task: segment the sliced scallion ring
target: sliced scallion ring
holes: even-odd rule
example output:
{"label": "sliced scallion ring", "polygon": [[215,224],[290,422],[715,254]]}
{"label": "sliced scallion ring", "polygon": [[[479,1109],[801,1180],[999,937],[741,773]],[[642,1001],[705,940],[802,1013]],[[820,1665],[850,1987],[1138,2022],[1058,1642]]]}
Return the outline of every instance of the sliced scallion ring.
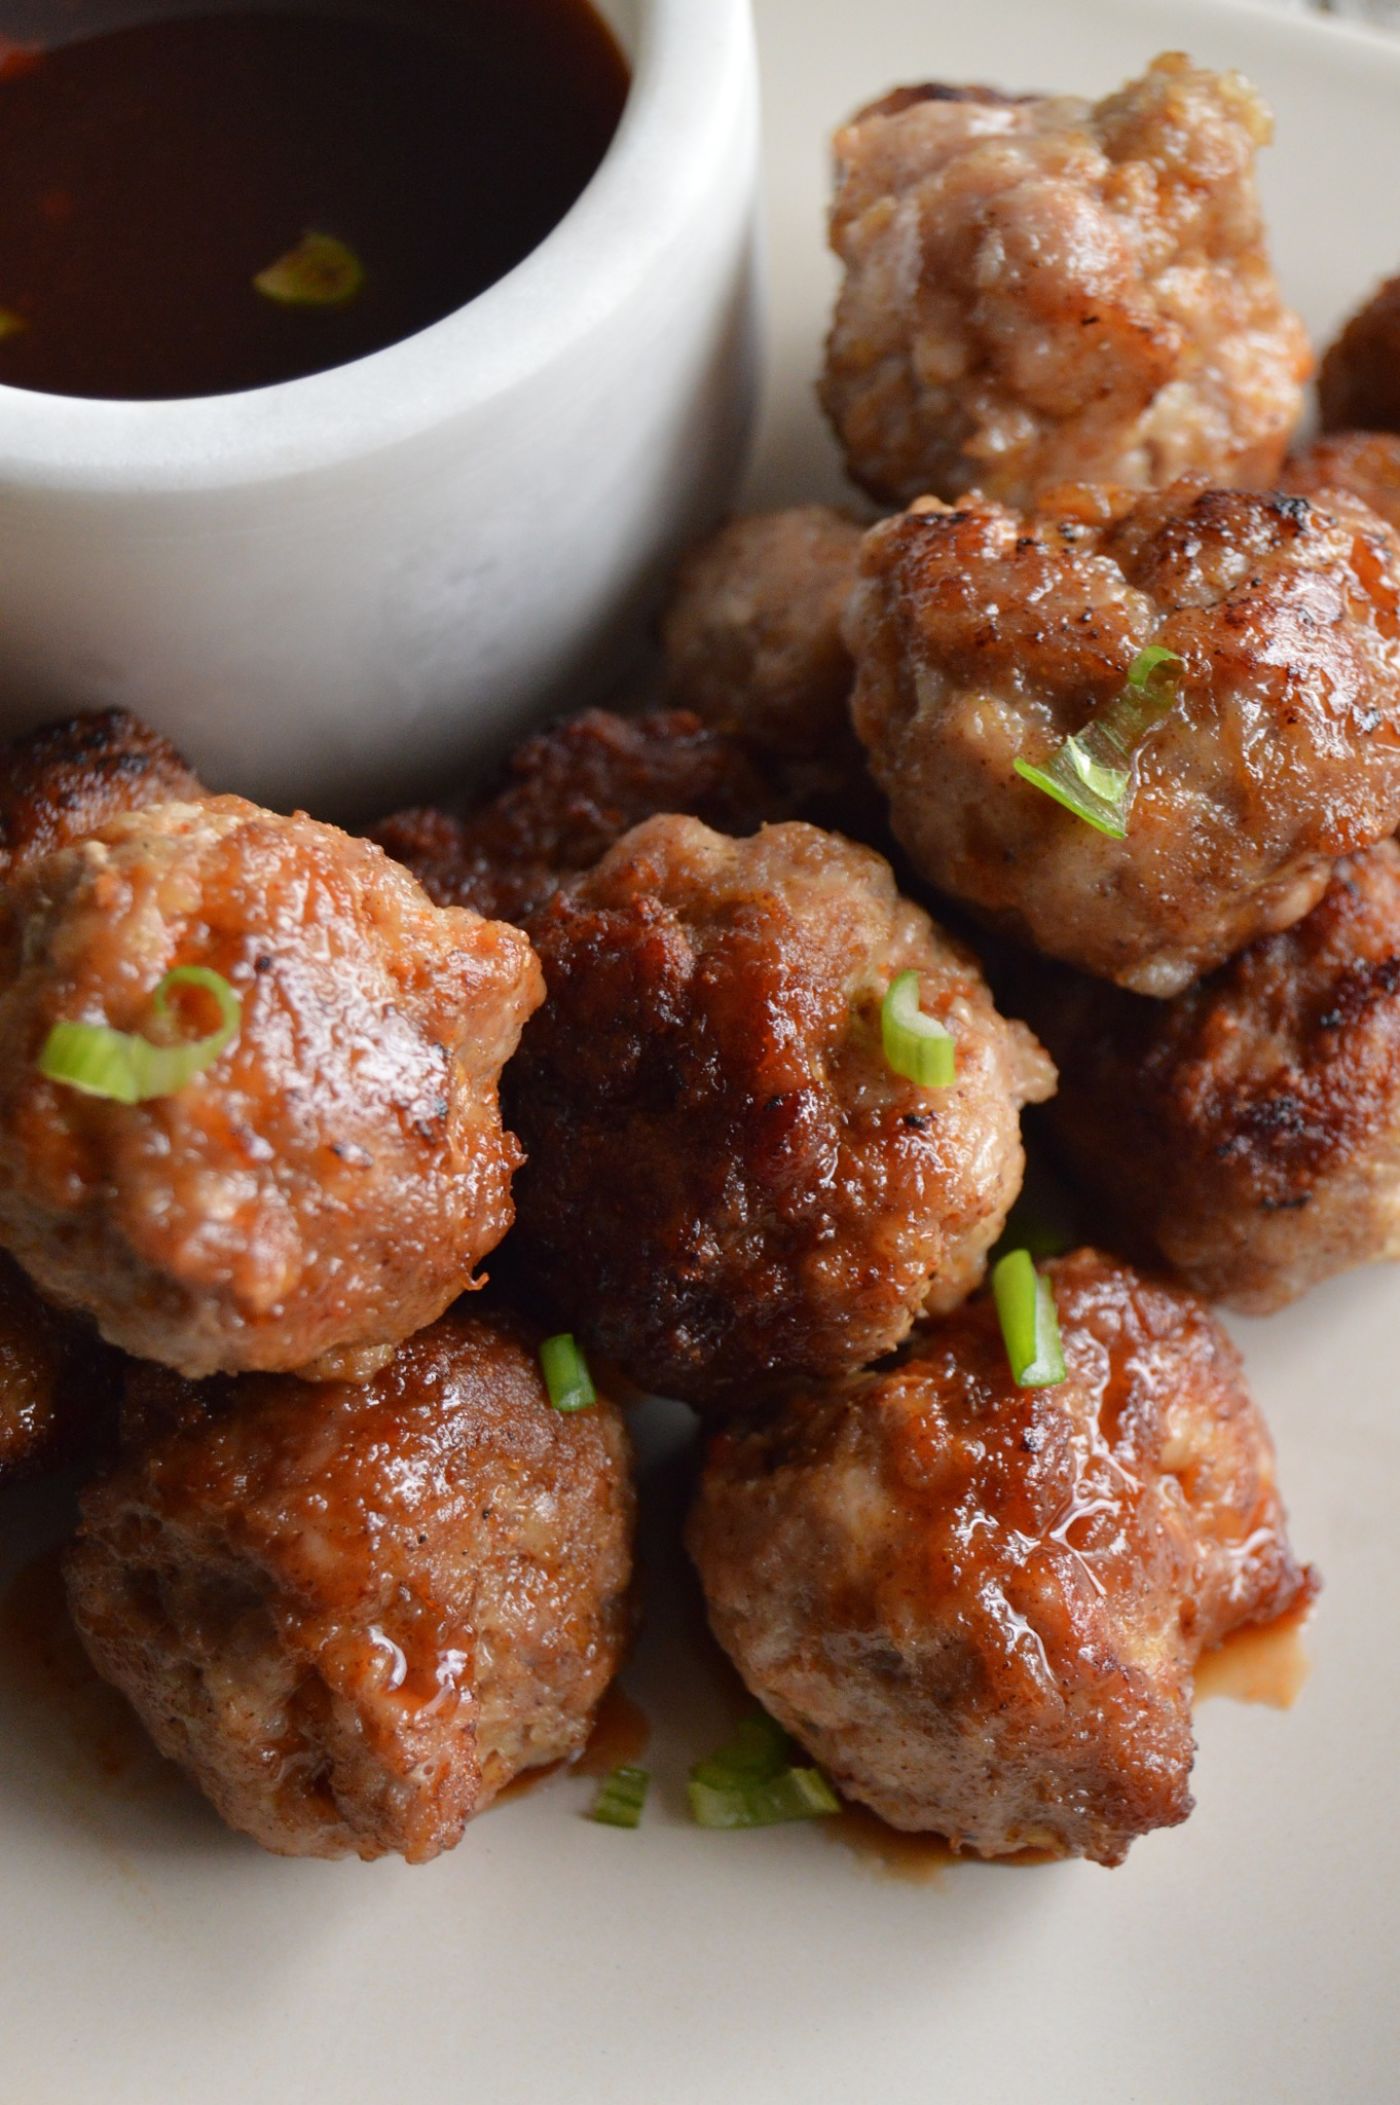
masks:
{"label": "sliced scallion ring", "polygon": [[996,1264],[992,1275],[993,1294],[1013,1379],[1020,1387],[1049,1387],[1059,1385],[1067,1376],[1054,1295],[1050,1282],[1038,1273],[1027,1249],[1011,1251]]}
{"label": "sliced scallion ring", "polygon": [[714,1830],[753,1828],[830,1815],[840,1810],[840,1800],[819,1768],[793,1764],[794,1745],[782,1727],[762,1712],[744,1721],[729,1744],[691,1769],[687,1791],[691,1813],[697,1825]]}
{"label": "sliced scallion ring", "polygon": [[337,237],[319,232],[308,232],[301,241],[254,277],[253,286],[264,297],[278,305],[293,308],[332,309],[347,306],[363,291],[367,277],[363,264],[353,249]]}
{"label": "sliced scallion ring", "polygon": [[640,1823],[650,1784],[649,1771],[632,1765],[622,1765],[615,1768],[603,1779],[588,1817],[598,1823],[625,1829],[636,1829]]}
{"label": "sliced scallion ring", "polygon": [[1099,832],[1120,841],[1126,837],[1134,789],[1134,765],[1141,739],[1170,709],[1174,695],[1174,676],[1168,677],[1166,669],[1182,665],[1178,654],[1156,644],[1139,652],[1128,672],[1125,690],[1079,733],[1068,736],[1042,768],[1018,756],[1013,763],[1016,774]]}
{"label": "sliced scallion ring", "polygon": [[87,1095],[129,1105],[170,1097],[214,1064],[240,1030],[242,999],[221,975],[205,967],[180,967],[165,975],[153,993],[151,1006],[157,1023],[167,1031],[176,1023],[170,996],[182,987],[196,989],[212,998],[220,1014],[217,1027],[202,1038],[160,1044],[141,1034],[120,1032],[107,1026],[65,1020],[52,1026],[36,1063],[43,1076]]}
{"label": "sliced scallion ring", "polygon": [[561,1414],[572,1414],[588,1410],[596,1404],[597,1396],[586,1361],[571,1334],[561,1334],[543,1341],[539,1351],[540,1364],[551,1404]]}
{"label": "sliced scallion ring", "polygon": [[888,1066],[897,1074],[927,1089],[948,1088],[956,1079],[956,1045],[947,1028],[920,1009],[920,976],[912,969],[897,974],[884,996],[881,1015],[883,1049]]}

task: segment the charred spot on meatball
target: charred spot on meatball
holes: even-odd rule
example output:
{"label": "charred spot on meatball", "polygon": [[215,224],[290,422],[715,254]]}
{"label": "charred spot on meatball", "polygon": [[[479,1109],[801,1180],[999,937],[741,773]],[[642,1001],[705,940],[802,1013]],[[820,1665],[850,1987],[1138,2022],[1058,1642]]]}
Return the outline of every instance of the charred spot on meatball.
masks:
{"label": "charred spot on meatball", "polygon": [[1384,281],[1370,300],[1350,319],[1323,358],[1317,385],[1323,431],[1400,432],[1400,275]]}
{"label": "charred spot on meatball", "polygon": [[1288,458],[1280,478],[1285,489],[1302,493],[1327,508],[1335,491],[1346,492],[1362,502],[1394,529],[1400,530],[1400,434],[1349,430],[1322,436]]}
{"label": "charred spot on meatball", "polygon": [[627,1643],[633,1502],[623,1419],[611,1403],[567,1418],[549,1406],[532,1333],[508,1319],[453,1313],[408,1342],[370,1385],[307,1384],[289,1376],[246,1376],[193,1386],[160,1369],[133,1370],[133,1419],[146,1436],[84,1500],[81,1532],[67,1559],[68,1599],[96,1667],[131,1700],[162,1752],[184,1766],[230,1824],[281,1855],[430,1858],[458,1843],[465,1825],[518,1773],[578,1754]]}
{"label": "charred spot on meatball", "polygon": [[792,1396],[772,1418],[720,1432],[711,1443],[688,1533],[715,1632],[758,1699],[820,1761],[838,1787],[898,1828],[938,1832],[959,1849],[994,1857],[1029,1849],[1117,1864],[1137,1836],[1188,1817],[1193,1675],[1199,1656],[1245,1624],[1266,1623],[1305,1603],[1315,1584],[1288,1547],[1268,1433],[1245,1387],[1239,1355],[1202,1303],[1088,1250],[1049,1264],[1068,1373],[1058,1387],[1015,1386],[990,1298],[982,1297],[923,1333],[897,1365]]}
{"label": "charred spot on meatball", "polygon": [[[1400,540],[1359,501],[1334,491],[1325,512],[1298,496],[1223,491],[1190,477],[1166,491],[1142,494],[1067,484],[1027,514],[972,498],[954,510],[930,500],[870,533],[846,628],[859,671],[853,714],[902,846],[921,875],[1041,951],[1140,992],[1166,998],[1259,936],[1288,926],[1316,904],[1337,857],[1369,847],[1400,823]],[[1111,705],[1147,647],[1171,652],[1170,706],[1141,736],[1125,839],[1108,837],[1016,775],[1017,761],[1044,768],[1064,741]]]}
{"label": "charred spot on meatball", "polygon": [[[858,1366],[895,1347],[924,1309],[951,1306],[975,1284],[1021,1182],[1020,1105],[1049,1093],[1054,1074],[1027,1031],[998,1017],[973,958],[897,892],[889,867],[873,854],[801,823],[770,827],[748,842],[722,839],[691,819],[657,818],[625,837],[592,873],[565,888],[532,926],[549,993],[508,1076],[509,1105],[528,1152],[517,1190],[521,1250],[567,1322],[643,1387],[702,1405],[730,1406],[792,1373],[824,1374]],[[917,971],[923,1004],[956,1038],[956,1084],[929,1092],[891,1071],[881,1044],[881,1001],[892,979]]]}
{"label": "charred spot on meatball", "polygon": [[1017,994],[1061,1066],[1061,1088],[1046,1121],[1067,1166],[1133,1237],[1197,1291],[1250,1313],[1270,1313],[1341,1270],[1400,1255],[1400,848],[1389,841],[1339,864],[1320,903],[1288,931],[1261,940],[1169,1003],[1151,1002],[1063,971],[1029,966]]}
{"label": "charred spot on meatball", "polygon": [[107,819],[165,801],[195,801],[203,788],[173,745],[127,712],[116,709],[76,716],[12,741],[0,756],[0,884],[8,883],[29,865],[97,830]]}
{"label": "charred spot on meatball", "polygon": [[[377,848],[301,816],[283,818],[232,797],[130,813],[28,868],[9,889],[7,938],[0,950],[0,1239],[48,1296],[91,1315],[111,1344],[189,1373],[302,1370],[324,1357],[391,1345],[440,1315],[509,1228],[517,1145],[500,1124],[497,1079],[543,989],[534,955],[520,932],[463,910],[441,910]],[[242,1004],[239,1031],[213,1065],[170,1095],[132,1105],[84,1094],[40,1071],[40,1052],[60,1020],[139,1035],[150,1025],[152,993],[171,969],[195,965],[219,974]]]}
{"label": "charred spot on meatball", "polygon": [[1300,320],[1284,305],[1269,262],[1255,179],[1256,152],[1271,137],[1271,118],[1247,82],[1167,54],[1127,88],[1094,104],[1078,99],[899,90],[861,113],[839,133],[831,241],[845,268],[821,393],[854,477],[879,499],[903,504],[928,491],[952,500],[972,488],[1017,505],[1069,476],[1152,486],[1199,468],[1221,482],[1266,481],[1276,471],[1299,415],[1312,360]]}
{"label": "charred spot on meatball", "polygon": [[627,717],[596,709],[565,719],[531,738],[511,756],[503,789],[463,817],[432,809],[403,812],[380,823],[371,836],[395,859],[410,869],[438,905],[471,907],[489,917],[525,925],[566,877],[588,869],[631,827],[661,811],[692,815],[725,832],[744,834],[783,812],[783,799],[738,740],[684,708]]}
{"label": "charred spot on meatball", "polygon": [[7,1257],[0,1257],[0,1486],[97,1449],[111,1434],[121,1376],[120,1357],[103,1346],[89,1324],[42,1301],[19,1266]]}

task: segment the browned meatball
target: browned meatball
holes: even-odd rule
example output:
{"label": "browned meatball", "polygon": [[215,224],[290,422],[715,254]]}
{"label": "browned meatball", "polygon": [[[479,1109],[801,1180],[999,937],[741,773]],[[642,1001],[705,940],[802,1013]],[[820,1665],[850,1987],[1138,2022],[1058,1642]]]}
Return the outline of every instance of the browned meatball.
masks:
{"label": "browned meatball", "polygon": [[[1028,1032],[999,1018],[973,959],[897,893],[889,867],[871,853],[802,823],[771,827],[745,843],[722,839],[691,819],[658,818],[628,835],[591,874],[562,891],[533,926],[550,993],[508,1077],[509,1101],[529,1156],[517,1190],[522,1245],[565,1316],[642,1386],[700,1404],[737,1401],[787,1373],[826,1374],[862,1365],[897,1344],[923,1309],[953,1306],[977,1281],[1022,1179],[1019,1106],[1049,1093],[1054,1074]],[[882,1052],[880,1006],[891,980],[906,968],[919,972],[923,1005],[957,1040],[957,1083],[928,1092],[892,1072]]]}
{"label": "browned meatball", "polygon": [[687,812],[727,832],[750,832],[770,817],[782,815],[782,799],[735,739],[684,710],[658,711],[632,718],[594,709],[552,726],[529,740],[512,756],[504,789],[464,817],[430,809],[402,812],[380,823],[372,835],[390,855],[409,868],[439,906],[465,905],[489,916],[524,924],[567,876],[588,869],[632,826],[661,811]]}
{"label": "browned meatball", "polygon": [[566,1418],[549,1407],[531,1335],[505,1320],[453,1313],[403,1346],[371,1385],[305,1384],[290,1376],[247,1376],[194,1388],[159,1370],[136,1370],[134,1409],[156,1432],[83,1500],[83,1528],[66,1564],[71,1607],[93,1662],[133,1703],[162,1752],[183,1764],[229,1823],[281,1855],[431,1858],[459,1841],[465,1824],[519,1772],[577,1754],[627,1641],[632,1501],[622,1417],[610,1403]]}
{"label": "browned meatball", "polygon": [[1167,1003],[1151,1002],[1064,972],[1031,973],[1025,988],[1032,1018],[1059,1062],[1063,1082],[1050,1121],[1067,1162],[1128,1228],[1200,1292],[1254,1313],[1270,1312],[1341,1270],[1400,1253],[1400,848],[1390,841],[1340,865],[1319,905],[1292,929],[1254,944],[1206,980]]}
{"label": "browned meatball", "polygon": [[693,553],[681,569],[663,627],[668,681],[673,698],[709,722],[734,729],[757,749],[787,760],[815,759],[849,746],[849,699],[855,672],[841,634],[841,620],[858,571],[863,528],[849,517],[823,505],[809,505],[771,514],[738,518]]}
{"label": "browned meatball", "polygon": [[[500,1127],[497,1078],[542,990],[537,961],[519,932],[462,910],[440,911],[379,849],[303,817],[281,818],[233,797],[130,814],[34,865],[12,886],[10,938],[0,951],[0,1237],[49,1297],[91,1313],[110,1342],[195,1376],[221,1371],[296,1370],[327,1356],[388,1347],[442,1313],[509,1227],[516,1144]],[[216,1063],[175,1093],[134,1106],[92,1097],[42,1075],[36,1063],[52,1026],[63,1018],[139,1034],[151,1025],[151,995],[169,969],[194,965],[219,972],[242,1000],[241,1028]]]}
{"label": "browned meatball", "polygon": [[1255,153],[1271,136],[1271,117],[1247,82],[1165,55],[1139,80],[1094,105],[1073,97],[1010,98],[987,91],[904,90],[870,107],[839,132],[831,241],[847,270],[831,334],[822,396],[855,478],[879,498],[904,504],[929,491],[953,499],[972,488],[1016,505],[1069,476],[1150,486],[1199,468],[1221,483],[1267,480],[1275,473],[1299,414],[1311,357],[1301,322],[1283,303],[1268,258],[1255,178]]}
{"label": "browned meatball", "polygon": [[109,1431],[119,1380],[120,1358],[104,1347],[87,1325],[46,1305],[35,1292],[23,1271],[7,1257],[0,1256],[0,1485],[68,1457]]}
{"label": "browned meatball", "polygon": [[897,1367],[794,1396],[771,1423],[720,1434],[711,1446],[688,1536],[716,1634],[759,1699],[822,1763],[839,1787],[900,1829],[929,1829],[987,1857],[1030,1848],[1117,1864],[1137,1835],[1188,1817],[1193,1669],[1200,1654],[1243,1624],[1268,1622],[1306,1599],[1315,1582],[1291,1558],[1267,1431],[1246,1390],[1238,1354],[1202,1304],[1087,1250],[1050,1266],[1069,1378],[1054,1388],[1014,1385],[991,1301],[983,1297],[923,1335]]}
{"label": "browned meatball", "polygon": [[1318,380],[1322,424],[1325,431],[1400,431],[1400,275],[1383,282],[1371,299],[1351,318],[1323,358]]}
{"label": "browned meatball", "polygon": [[[1334,492],[1324,513],[1300,497],[1217,491],[1193,478],[1146,496],[1067,485],[1026,515],[972,498],[955,511],[931,502],[872,531],[846,627],[859,667],[853,716],[889,801],[893,829],[919,872],[1041,950],[1143,993],[1167,997],[1259,935],[1290,925],[1317,901],[1335,859],[1386,836],[1400,823],[1400,541],[1359,502]],[[1139,652],[1155,644],[1180,658],[1170,709],[1141,739],[1126,839],[1103,835],[1013,772],[1017,758],[1044,767],[1058,746],[1117,697]]]}
{"label": "browned meatball", "polygon": [[15,740],[0,752],[0,883],[6,883],[34,861],[93,832],[110,818],[166,801],[193,801],[203,793],[200,784],[174,746],[122,709],[77,716]]}
{"label": "browned meatball", "polygon": [[1346,491],[1363,502],[1393,528],[1400,530],[1400,435],[1362,431],[1345,431],[1319,438],[1290,457],[1280,475],[1282,486],[1327,504],[1329,491]]}

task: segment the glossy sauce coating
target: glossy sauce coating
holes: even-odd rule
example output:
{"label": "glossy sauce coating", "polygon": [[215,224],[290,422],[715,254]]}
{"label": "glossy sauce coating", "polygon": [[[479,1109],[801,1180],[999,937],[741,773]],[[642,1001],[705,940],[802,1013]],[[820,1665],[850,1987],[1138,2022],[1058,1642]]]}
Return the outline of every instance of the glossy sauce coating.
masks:
{"label": "glossy sauce coating", "polygon": [[1020,1390],[1011,1378],[993,1304],[983,1296],[927,1330],[895,1368],[793,1395],[775,1416],[713,1439],[688,1533],[716,1634],[754,1692],[848,1793],[898,1828],[942,1833],[958,1848],[999,1856],[1030,1848],[1118,1863],[1135,1837],[1190,1813],[1192,1675],[1198,1655],[1240,1626],[1271,1621],[1299,1604],[1316,1583],[1289,1552],[1268,1435],[1245,1387],[1238,1353],[1201,1303],[1088,1250],[1049,1264],[1069,1375],[1058,1387]]}
{"label": "glossy sauce coating", "polygon": [[[643,1387],[703,1404],[737,1403],[791,1372],[830,1373],[856,1367],[897,1345],[924,1308],[951,1306],[974,1285],[1022,1180],[1018,1109],[1054,1086],[1051,1068],[1028,1033],[997,1016],[974,960],[897,893],[889,867],[873,854],[801,823],[770,827],[748,842],[724,840],[691,819],[658,817],[625,837],[592,873],[565,888],[531,926],[549,993],[508,1075],[509,1104],[529,1157],[517,1187],[521,1247],[537,1281],[568,1321]],[[957,1039],[958,1081],[946,1091],[923,1091],[890,1070],[881,1047],[880,1002],[901,969],[920,973],[923,1004]]]}
{"label": "glossy sauce coating", "polygon": [[[1344,430],[1320,436],[1288,458],[1280,475],[1281,487],[1308,496],[1326,510],[1329,491],[1344,491],[1359,499],[1393,528],[1400,530],[1400,433]],[[1396,358],[1400,361],[1400,325],[1396,337]]]}
{"label": "glossy sauce coating", "polygon": [[1093,104],[1075,97],[1010,97],[989,89],[903,88],[859,114],[837,134],[831,241],[846,270],[828,348],[822,395],[854,477],[880,499],[904,504],[927,492],[953,499],[974,488],[1015,505],[1068,476],[1144,486],[1202,469],[1222,483],[1269,479],[1276,470],[1300,411],[1312,360],[1300,320],[1283,304],[1268,256],[1255,179],[1255,154],[1271,135],[1269,112],[1241,76],[1196,68],[1181,54],[1167,54],[1119,92]]}
{"label": "glossy sauce coating", "polygon": [[[303,817],[282,818],[233,797],[131,813],[28,869],[9,893],[9,934],[0,963],[0,1238],[49,1296],[91,1313],[111,1343],[190,1372],[300,1369],[327,1356],[386,1348],[431,1320],[464,1289],[511,1222],[510,1181],[519,1153],[500,1123],[496,1082],[542,989],[534,956],[519,932],[462,910],[441,911],[376,848]],[[214,1065],[175,1093],[134,1107],[86,1096],[40,1075],[36,1061],[52,1025],[61,1018],[138,1032],[150,1022],[151,992],[172,967],[195,964],[219,972],[243,1001],[239,1033]]]}
{"label": "glossy sauce coating", "polygon": [[83,1502],[83,1529],[66,1562],[70,1604],[94,1664],[129,1697],[163,1752],[184,1764],[227,1821],[282,1855],[430,1858],[458,1842],[465,1824],[517,1773],[578,1754],[629,1636],[632,1497],[622,1417],[609,1403],[568,1418],[551,1409],[537,1365],[537,1336],[510,1320],[455,1312],[407,1343],[368,1386],[254,1376],[193,1386],[156,1368],[131,1375],[131,1453]]}
{"label": "glossy sauce coating", "polygon": [[[1360,501],[1332,492],[1322,510],[1301,497],[1222,491],[1190,477],[1164,491],[1143,494],[1066,484],[1025,515],[972,497],[954,510],[931,501],[871,531],[846,629],[859,669],[853,713],[900,841],[920,873],[1044,952],[1143,993],[1167,997],[1259,935],[1291,925],[1318,900],[1337,856],[1371,846],[1400,823],[1400,541]],[[1060,744],[1121,695],[1135,659],[1151,645],[1176,654],[1169,709],[1141,740],[1126,840],[1107,838],[1014,774],[1018,757],[1044,767]]]}
{"label": "glossy sauce coating", "polygon": [[[627,95],[628,70],[611,34],[585,0],[382,0],[375,4],[296,4],[189,11],[155,6],[144,21],[105,0],[73,0],[51,12],[54,44],[0,47],[0,383],[60,394],[133,398],[203,396],[286,381],[361,357],[429,326],[473,298],[526,258],[573,205],[607,152]],[[260,294],[253,281],[312,231],[347,244],[363,268],[363,286],[343,305],[288,307]]]}
{"label": "glossy sauce coating", "polygon": [[44,1304],[17,1263],[0,1256],[0,1485],[54,1464],[92,1446],[112,1429],[120,1377],[119,1356],[103,1347],[90,1325]]}

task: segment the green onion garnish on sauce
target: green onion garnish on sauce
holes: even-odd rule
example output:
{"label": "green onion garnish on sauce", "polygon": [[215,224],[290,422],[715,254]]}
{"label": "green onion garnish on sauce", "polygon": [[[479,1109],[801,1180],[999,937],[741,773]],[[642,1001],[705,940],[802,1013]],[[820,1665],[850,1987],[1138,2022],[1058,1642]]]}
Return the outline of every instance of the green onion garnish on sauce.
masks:
{"label": "green onion garnish on sauce", "polygon": [[700,1827],[717,1830],[753,1828],[830,1815],[840,1810],[840,1802],[823,1773],[816,1767],[793,1764],[794,1746],[781,1726],[761,1712],[745,1720],[727,1746],[691,1769],[688,1790],[691,1816]]}
{"label": "green onion garnish on sauce", "polygon": [[1128,672],[1126,689],[1079,733],[1067,737],[1043,769],[1019,757],[1014,762],[1015,773],[1101,833],[1115,839],[1126,838],[1134,787],[1134,762],[1141,739],[1170,709],[1174,696],[1174,677],[1165,670],[1183,663],[1177,654],[1156,644],[1139,653]]}
{"label": "green onion garnish on sauce", "polygon": [[359,296],[367,280],[364,266],[354,251],[338,237],[318,232],[308,232],[298,244],[253,277],[254,288],[271,302],[291,308],[341,308]]}
{"label": "green onion garnish on sauce", "polygon": [[923,1013],[920,1007],[920,980],[917,971],[907,970],[894,977],[883,1000],[881,1016],[883,1047],[888,1066],[897,1074],[929,1090],[950,1087],[956,1077],[956,1043],[943,1025]]}
{"label": "green onion garnish on sauce", "polygon": [[1053,1291],[1049,1281],[1037,1273],[1029,1252],[1023,1249],[1008,1253],[995,1266],[992,1277],[993,1293],[1009,1362],[1015,1383],[1022,1387],[1052,1387],[1064,1381],[1067,1375]]}
{"label": "green onion garnish on sauce", "polygon": [[630,1765],[622,1765],[612,1770],[602,1782],[588,1817],[598,1823],[630,1830],[639,1826],[650,1783],[649,1771]]}
{"label": "green onion garnish on sauce", "polygon": [[597,1397],[587,1364],[572,1335],[561,1334],[543,1341],[539,1351],[540,1364],[551,1404],[559,1413],[572,1414],[588,1410],[596,1404]]}
{"label": "green onion garnish on sauce", "polygon": [[129,1105],[172,1096],[217,1060],[240,1029],[242,999],[219,973],[203,967],[191,966],[174,969],[161,980],[150,999],[155,1024],[168,1041],[179,1023],[169,997],[179,989],[194,989],[213,1000],[220,1020],[208,1035],[180,1042],[158,1042],[145,1035],[121,1032],[104,1025],[67,1021],[53,1025],[38,1058],[39,1071],[47,1078],[87,1095]]}

